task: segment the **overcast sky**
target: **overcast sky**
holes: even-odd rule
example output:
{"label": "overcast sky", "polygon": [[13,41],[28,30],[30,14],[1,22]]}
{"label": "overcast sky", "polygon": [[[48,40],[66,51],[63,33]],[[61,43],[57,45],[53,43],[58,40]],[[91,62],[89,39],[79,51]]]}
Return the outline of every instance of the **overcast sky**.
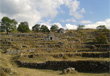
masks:
{"label": "overcast sky", "polygon": [[110,0],[0,0],[0,19],[5,16],[6,16],[12,19],[16,19],[19,23],[23,21],[27,21],[29,24],[30,29],[33,26],[38,23],[48,25],[46,26],[51,27],[52,24],[56,24],[60,27],[62,27],[66,29],[76,29],[78,24],[85,25],[86,28],[95,28],[99,25],[106,25],[106,27],[110,29]]}

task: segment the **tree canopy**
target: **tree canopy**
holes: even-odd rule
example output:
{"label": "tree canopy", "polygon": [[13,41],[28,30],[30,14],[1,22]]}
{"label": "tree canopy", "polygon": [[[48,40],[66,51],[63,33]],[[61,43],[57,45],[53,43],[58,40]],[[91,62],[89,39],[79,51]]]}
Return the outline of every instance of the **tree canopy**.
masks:
{"label": "tree canopy", "polygon": [[47,26],[43,25],[42,25],[40,29],[41,32],[50,32]]}
{"label": "tree canopy", "polygon": [[60,28],[56,25],[52,25],[50,29],[53,33],[54,32],[58,31],[58,28]]}
{"label": "tree canopy", "polygon": [[97,29],[101,30],[106,29],[105,25],[101,25],[97,26]]}
{"label": "tree canopy", "polygon": [[11,19],[7,17],[3,17],[1,20],[0,32],[1,31],[6,31],[8,35],[8,32],[10,32],[14,30],[16,30],[16,26],[17,22],[15,19]]}
{"label": "tree canopy", "polygon": [[83,25],[79,25],[77,28],[77,30],[81,30],[84,29],[85,26]]}
{"label": "tree canopy", "polygon": [[37,24],[32,27],[32,31],[37,32],[41,31],[40,30],[40,24]]}
{"label": "tree canopy", "polygon": [[105,25],[100,25],[96,27],[97,30],[103,32],[109,32],[109,29],[106,28]]}
{"label": "tree canopy", "polygon": [[18,27],[17,30],[20,32],[24,33],[25,32],[29,32],[30,31],[29,27],[28,22],[24,21],[26,22],[21,22]]}

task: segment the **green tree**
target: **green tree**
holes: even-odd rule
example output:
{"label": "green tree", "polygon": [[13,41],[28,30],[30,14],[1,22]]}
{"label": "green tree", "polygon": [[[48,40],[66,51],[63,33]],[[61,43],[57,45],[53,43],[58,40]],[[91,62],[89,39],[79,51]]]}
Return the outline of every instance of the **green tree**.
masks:
{"label": "green tree", "polygon": [[58,31],[58,28],[60,28],[56,25],[52,25],[50,29],[53,33],[54,32]]}
{"label": "green tree", "polygon": [[108,40],[106,35],[105,35],[101,33],[100,33],[98,37],[94,38],[96,39],[94,40],[100,44],[104,44],[107,43]]}
{"label": "green tree", "polygon": [[42,25],[40,29],[41,32],[50,32],[47,26],[43,25]]}
{"label": "green tree", "polygon": [[32,31],[37,32],[41,31],[40,30],[40,24],[37,24],[32,27]]}
{"label": "green tree", "polygon": [[84,29],[85,26],[83,25],[78,25],[77,30],[80,30]]}
{"label": "green tree", "polygon": [[96,27],[97,30],[103,32],[109,32],[109,29],[106,28],[105,25],[100,25]]}
{"label": "green tree", "polygon": [[15,19],[11,19],[7,17],[3,17],[1,20],[1,25],[0,29],[3,31],[6,31],[7,33],[7,34],[12,31],[15,30],[16,30],[16,26],[17,22]]}
{"label": "green tree", "polygon": [[106,29],[105,25],[101,25],[97,26],[97,29],[100,30]]}
{"label": "green tree", "polygon": [[30,31],[29,27],[28,22],[24,21],[26,22],[21,22],[18,27],[17,30],[20,32],[24,33],[25,32],[29,32]]}

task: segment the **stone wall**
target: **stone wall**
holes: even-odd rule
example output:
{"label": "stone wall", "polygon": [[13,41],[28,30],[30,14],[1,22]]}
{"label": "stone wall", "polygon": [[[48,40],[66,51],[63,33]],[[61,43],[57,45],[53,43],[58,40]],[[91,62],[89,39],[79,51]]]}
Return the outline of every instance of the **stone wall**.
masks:
{"label": "stone wall", "polygon": [[35,52],[35,50],[34,49],[24,50],[8,50],[7,48],[6,53],[9,54],[19,54],[25,52]]}
{"label": "stone wall", "polygon": [[17,61],[18,65],[21,67],[33,68],[40,69],[47,69],[58,70],[62,70],[69,67],[74,67],[77,71],[82,72],[110,72],[110,68],[109,64],[110,66],[110,61],[48,61],[44,63],[33,63],[23,62]]}
{"label": "stone wall", "polygon": [[80,56],[81,57],[87,57],[98,58],[102,58],[100,57],[105,58],[109,58],[110,56],[110,52],[106,52],[104,53],[73,53],[75,54],[71,53],[66,53],[52,54],[46,54],[48,55],[44,54],[35,53],[27,54],[23,55],[23,57],[30,57],[27,55],[30,55],[34,57],[46,55],[44,56],[51,56],[55,58],[60,58],[65,56],[72,57]]}
{"label": "stone wall", "polygon": [[104,53],[82,53],[82,55],[80,56],[84,57],[88,57],[99,58],[99,57],[108,58],[110,57],[110,52],[106,52]]}

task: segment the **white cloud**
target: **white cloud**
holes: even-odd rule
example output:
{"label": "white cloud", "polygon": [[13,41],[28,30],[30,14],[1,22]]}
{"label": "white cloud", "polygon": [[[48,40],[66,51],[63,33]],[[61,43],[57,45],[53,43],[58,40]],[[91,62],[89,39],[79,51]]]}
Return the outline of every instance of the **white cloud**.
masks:
{"label": "white cloud", "polygon": [[[66,5],[69,9],[70,11],[70,15],[73,16],[75,17],[73,18],[79,19],[83,17],[80,11],[80,6],[79,8],[80,2],[76,0],[0,0],[1,4],[0,17],[1,18],[5,16],[9,16],[8,17],[16,19],[18,22],[19,23],[23,21],[27,21],[29,24],[29,26],[30,28],[38,22],[42,22],[42,19],[45,18],[49,18],[51,20],[56,17],[59,12],[58,9],[62,8],[59,6],[64,5]],[[76,22],[76,20],[74,19],[70,20],[73,22]],[[84,12],[84,8],[82,8],[81,11]],[[47,20],[46,24],[49,24],[50,20],[49,23]],[[64,13],[63,9],[61,12]]]}
{"label": "white cloud", "polygon": [[63,28],[66,29],[77,29],[77,26],[76,25],[66,24],[67,25]]}
{"label": "white cloud", "polygon": [[65,22],[65,20],[61,19],[60,18],[60,22]]}
{"label": "white cloud", "polygon": [[45,0],[47,1],[43,0],[0,0],[2,8],[0,12],[1,16],[0,17],[1,18],[5,16],[9,16],[8,17],[16,19],[18,22],[24,21],[28,21],[30,26],[31,27],[38,22],[40,22],[42,18],[46,17],[50,17],[51,19],[55,17],[56,17],[57,13],[58,15],[58,11],[57,9],[61,7],[59,6],[63,4],[63,0]]}
{"label": "white cloud", "polygon": [[80,9],[79,4],[80,6],[80,2],[76,0],[64,0],[64,2],[66,5],[70,10],[70,15],[73,16],[75,17],[73,18],[79,19],[83,18],[82,12],[83,13],[85,13],[85,9],[83,7],[79,12],[78,10]]}
{"label": "white cloud", "polygon": [[99,21],[95,23],[85,25],[85,28],[89,28],[96,29],[96,27],[100,25],[105,25],[109,30],[110,28],[110,19],[106,19],[105,21]]}
{"label": "white cloud", "polygon": [[83,18],[83,15],[78,12],[74,12],[74,16],[76,19],[80,19]]}
{"label": "white cloud", "polygon": [[18,22],[18,23],[24,21],[28,21],[30,26],[28,27],[32,27],[35,23],[40,21],[41,20],[41,16],[39,12],[33,7],[32,8],[31,4],[30,0],[0,0],[1,2],[1,7],[2,5],[1,10],[1,12],[0,10],[1,14],[4,14],[0,16],[1,18],[5,16],[9,16],[8,17],[16,19]]}
{"label": "white cloud", "polygon": [[67,5],[69,9],[70,7],[70,13],[72,16],[72,13],[77,11],[79,8],[80,2],[76,0],[64,0],[64,1],[66,5],[66,7]]}
{"label": "white cloud", "polygon": [[50,24],[44,23],[39,24],[42,26],[43,25],[47,26],[49,30],[51,28]]}
{"label": "white cloud", "polygon": [[88,20],[84,20],[79,23],[84,24],[90,24],[92,22]]}
{"label": "white cloud", "polygon": [[[105,21],[99,21],[95,23],[90,23],[85,25],[85,28],[97,29],[95,28],[100,25],[105,25],[109,30],[110,28],[110,19],[106,19]],[[68,30],[73,29],[77,29],[78,26],[77,25],[67,24],[64,26],[63,26],[59,23],[48,24],[50,23],[48,22],[46,23],[41,23],[41,25],[46,25],[50,30],[51,25],[55,24],[58,25],[59,28],[70,29]],[[89,22],[88,20],[87,22]],[[86,22],[86,21],[85,20],[85,22]]]}
{"label": "white cloud", "polygon": [[61,24],[59,23],[53,23],[56,24],[59,28],[63,28]]}
{"label": "white cloud", "polygon": [[48,21],[44,23],[43,21],[39,24],[43,25],[47,26],[50,30],[52,24],[50,23],[51,21],[51,19],[48,19]]}
{"label": "white cloud", "polygon": [[72,22],[74,23],[78,22],[74,19],[72,19]]}
{"label": "white cloud", "polygon": [[[85,25],[85,28],[97,29],[95,28],[100,25],[105,25],[109,30],[110,28],[110,18],[108,19],[107,19],[104,21],[99,21],[95,23],[90,23]],[[67,29],[77,29],[77,25],[67,24],[66,25],[64,28]],[[88,22],[89,22],[89,21],[88,20]]]}
{"label": "white cloud", "polygon": [[71,22],[76,23],[77,21],[73,18],[69,19],[63,20],[61,18],[60,22]]}
{"label": "white cloud", "polygon": [[66,22],[72,22],[76,23],[76,20],[72,18],[73,19],[67,19]]}
{"label": "white cloud", "polygon": [[83,13],[85,13],[86,12],[84,8],[82,8],[80,12]]}

